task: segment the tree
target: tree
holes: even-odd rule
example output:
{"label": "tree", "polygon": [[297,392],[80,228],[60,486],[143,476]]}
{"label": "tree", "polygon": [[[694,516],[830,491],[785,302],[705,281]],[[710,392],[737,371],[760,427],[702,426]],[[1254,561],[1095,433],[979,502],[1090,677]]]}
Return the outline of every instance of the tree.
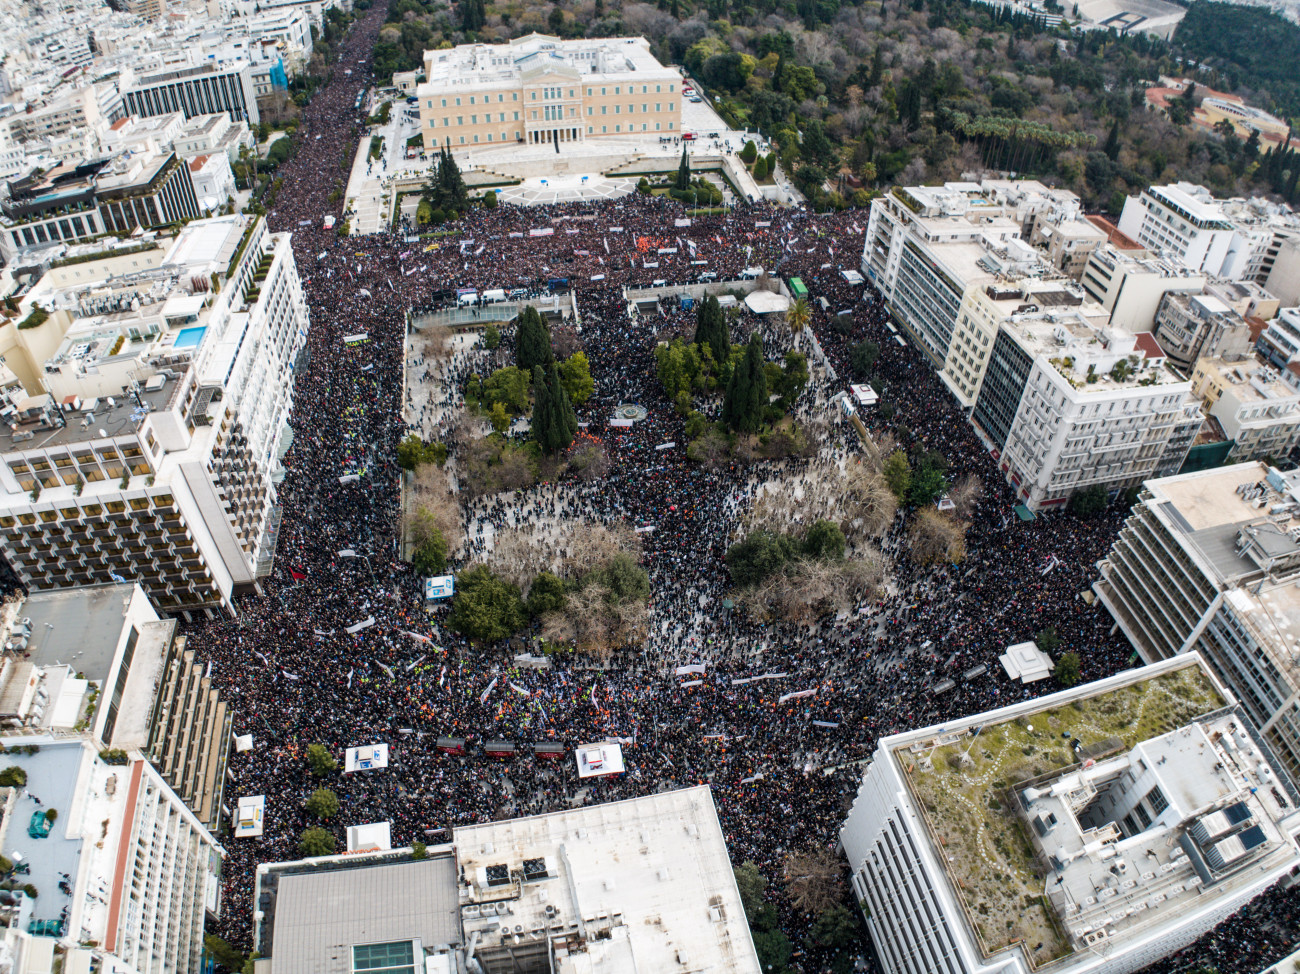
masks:
{"label": "tree", "polygon": [[558,365],[560,381],[572,404],[580,405],[586,402],[594,392],[594,381],[591,375],[589,360],[583,351],[577,351]]}
{"label": "tree", "polygon": [[691,171],[685,145],[682,152],[678,170],[674,178],[673,185],[674,189],[686,191],[691,189]]}
{"label": "tree", "polygon": [[325,856],[333,854],[336,849],[336,838],[329,832],[317,826],[304,831],[300,837],[298,848],[300,853],[305,857]]}
{"label": "tree", "polygon": [[1058,660],[1053,674],[1061,685],[1068,687],[1077,684],[1081,677],[1080,657],[1077,652],[1072,651],[1064,653]]}
{"label": "tree", "polygon": [[850,364],[854,377],[860,381],[865,381],[870,375],[879,356],[879,346],[876,342],[869,340],[864,340],[853,345],[850,352]]}
{"label": "tree", "polygon": [[785,316],[786,323],[790,330],[797,347],[800,337],[810,322],[811,314],[810,306],[806,298],[798,297],[786,311]]}
{"label": "tree", "polygon": [[811,933],[814,942],[822,946],[837,949],[849,947],[855,944],[859,937],[859,925],[852,913],[842,903],[834,903],[817,915],[812,924]]}
{"label": "tree", "polygon": [[739,587],[754,585],[777,573],[799,553],[795,542],[787,536],[761,529],[752,532],[739,542],[729,548],[724,557],[734,583]]}
{"label": "tree", "polygon": [[918,511],[911,521],[908,538],[910,559],[918,565],[942,563],[958,564],[965,556],[965,525],[950,516],[931,507],[924,507]]}
{"label": "tree", "polygon": [[810,558],[822,560],[841,560],[844,556],[846,542],[843,532],[836,524],[824,519],[818,519],[809,528],[804,539],[803,546],[805,554]]}
{"label": "tree", "polygon": [[551,364],[553,357],[549,327],[538,311],[529,304],[519,315],[516,331],[516,366],[531,377],[534,368],[540,366],[545,367]]}
{"label": "tree", "polygon": [[[436,219],[438,210],[443,211],[444,215],[463,212],[468,208],[469,202],[468,190],[456,162],[449,149],[445,145],[440,151],[438,158],[422,191],[422,199],[426,200],[434,209],[434,222],[441,222]],[[463,0],[463,6],[472,0]]]}
{"label": "tree", "polygon": [[421,576],[441,575],[446,570],[448,547],[447,541],[440,530],[433,528],[428,537],[419,543],[414,549],[411,560],[412,568]]}
{"label": "tree", "polygon": [[756,144],[751,140],[747,140],[739,154],[740,159],[747,165],[753,165],[758,157],[758,152]]}
{"label": "tree", "polygon": [[905,453],[901,450],[896,450],[887,457],[882,467],[882,475],[891,490],[900,501],[905,499],[908,495],[912,477],[911,465]]}
{"label": "tree", "polygon": [[411,845],[411,858],[414,860],[422,860],[427,858],[427,845],[418,841],[413,841]]}
{"label": "tree", "polygon": [[456,590],[447,624],[452,630],[479,642],[494,642],[507,637],[522,627],[525,621],[523,604],[518,587],[510,584],[496,575],[485,565],[478,565],[461,572],[456,577]]}
{"label": "tree", "polygon": [[502,435],[510,428],[510,419],[502,402],[493,403],[489,411],[489,420],[493,429],[496,434]]}
{"label": "tree", "polygon": [[328,820],[338,813],[340,804],[336,794],[331,790],[324,788],[319,788],[314,791],[305,804],[306,810],[317,819]]}
{"label": "tree", "polygon": [[784,879],[787,893],[793,906],[802,912],[809,914],[820,913],[828,909],[838,901],[843,891],[843,880],[841,862],[822,848],[789,854],[785,864]]}
{"label": "tree", "polygon": [[948,485],[942,467],[932,462],[926,457],[921,463],[911,479],[907,494],[908,499],[911,504],[918,507],[932,503],[946,492]]}
{"label": "tree", "polygon": [[308,746],[307,755],[307,761],[313,775],[321,777],[337,769],[338,765],[336,760],[324,745],[316,743]]}
{"label": "tree", "polygon": [[1076,491],[1071,497],[1069,503],[1069,509],[1077,515],[1086,517],[1094,515],[1106,509],[1109,503],[1109,494],[1105,486],[1100,484],[1095,484]]}
{"label": "tree", "polygon": [[708,347],[715,363],[724,363],[730,355],[730,337],[725,315],[715,295],[710,295],[696,307],[696,330],[693,340],[694,344]]}
{"label": "tree", "polygon": [[483,196],[483,204],[486,209],[491,210],[496,209],[499,204],[498,197],[496,191],[488,191]]}
{"label": "tree", "polygon": [[768,169],[767,162],[765,157],[759,157],[752,167],[752,174],[755,181],[761,182],[767,179],[769,174]]}
{"label": "tree", "polygon": [[742,359],[733,370],[726,392],[722,408],[722,420],[727,427],[736,432],[755,433],[762,423],[764,410],[768,403],[768,390],[763,358],[761,337],[755,332],[751,337]]}
{"label": "tree", "polygon": [[293,156],[293,145],[289,137],[281,137],[271,144],[266,155],[266,163],[273,169]]}
{"label": "tree", "polygon": [[1035,642],[1039,649],[1045,652],[1052,653],[1060,646],[1061,642],[1060,638],[1054,626],[1049,626],[1035,634]]}
{"label": "tree", "polygon": [[530,587],[526,605],[529,617],[535,618],[546,612],[563,609],[566,599],[564,582],[551,572],[543,571],[534,578]]}
{"label": "tree", "polygon": [[758,867],[753,861],[747,860],[739,866],[733,869],[739,893],[747,918],[752,922],[758,911],[763,906],[763,895],[766,888],[766,879],[760,872]]}
{"label": "tree", "polygon": [[204,948],[217,964],[226,969],[231,974],[240,974],[247,959],[245,955],[234,948],[223,939],[212,934],[204,934]]}
{"label": "tree", "polygon": [[560,380],[557,364],[552,361],[547,372],[539,364],[533,371],[534,404],[531,430],[533,438],[545,454],[554,454],[568,447],[572,442],[578,428],[575,414],[564,387]]}
{"label": "tree", "polygon": [[1119,134],[1119,119],[1113,121],[1106,139],[1103,149],[1104,154],[1113,162],[1117,161],[1121,145]]}
{"label": "tree", "polygon": [[500,346],[501,342],[501,335],[500,331],[496,325],[488,325],[485,329],[483,335],[483,342],[485,347],[489,350],[494,350]]}
{"label": "tree", "polygon": [[563,13],[561,9],[558,5],[553,6],[548,17],[548,28],[552,34],[559,36],[563,35],[564,26],[565,22]]}
{"label": "tree", "polygon": [[27,781],[27,772],[23,768],[16,766],[11,766],[0,772],[0,786],[14,788],[20,788],[25,786]]}
{"label": "tree", "polygon": [[644,602],[649,599],[650,585],[647,571],[635,561],[630,553],[620,552],[604,565],[594,569],[583,576],[582,582],[584,586],[592,584],[600,585],[608,594],[607,599],[615,604],[630,602]]}

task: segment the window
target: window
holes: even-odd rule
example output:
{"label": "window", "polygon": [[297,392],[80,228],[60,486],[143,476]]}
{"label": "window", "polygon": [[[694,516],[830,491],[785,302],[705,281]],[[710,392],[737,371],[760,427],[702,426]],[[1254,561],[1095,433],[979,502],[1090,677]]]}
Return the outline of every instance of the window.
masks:
{"label": "window", "polygon": [[456,96],[455,101],[455,105],[460,107],[461,103],[461,98]]}
{"label": "window", "polygon": [[1150,791],[1146,797],[1155,815],[1160,815],[1168,806],[1168,802],[1158,785]]}
{"label": "window", "polygon": [[475,115],[477,114],[471,115],[471,124],[477,124],[477,115]]}
{"label": "window", "polygon": [[415,966],[413,942],[404,941],[353,946],[353,974],[414,974]]}
{"label": "window", "polygon": [[441,107],[447,107],[447,100],[448,99],[445,98],[441,99]]}
{"label": "window", "polygon": [[590,86],[587,89],[587,96],[590,97],[593,95],[593,90]]}
{"label": "window", "polygon": [[457,125],[460,126],[464,124],[463,121],[463,116],[457,116]]}
{"label": "window", "polygon": [[475,104],[475,96],[471,96],[469,100],[469,102],[471,105]]}

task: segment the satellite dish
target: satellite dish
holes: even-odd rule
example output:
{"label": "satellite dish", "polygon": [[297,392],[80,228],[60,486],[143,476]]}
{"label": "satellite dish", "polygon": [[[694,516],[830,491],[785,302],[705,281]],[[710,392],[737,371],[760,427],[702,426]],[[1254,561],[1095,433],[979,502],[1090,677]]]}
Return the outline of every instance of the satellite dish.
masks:
{"label": "satellite dish", "polygon": [[101,438],[107,437],[107,431],[101,428],[98,432]]}
{"label": "satellite dish", "polygon": [[110,408],[114,408],[116,404],[113,397],[107,397],[107,402]]}

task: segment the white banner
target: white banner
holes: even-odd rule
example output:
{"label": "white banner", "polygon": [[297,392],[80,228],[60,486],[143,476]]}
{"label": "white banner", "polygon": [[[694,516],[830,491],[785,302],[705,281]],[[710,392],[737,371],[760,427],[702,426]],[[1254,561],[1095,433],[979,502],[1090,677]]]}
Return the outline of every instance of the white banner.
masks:
{"label": "white banner", "polygon": [[528,231],[530,237],[540,237],[549,236],[554,234],[554,227],[549,227],[547,228],[533,228]]}
{"label": "white banner", "polygon": [[778,700],[778,704],[782,704],[791,700],[805,698],[815,695],[819,691],[816,688],[807,690],[793,692],[782,695]]}
{"label": "white banner", "polygon": [[484,704],[495,687],[497,683],[497,679],[495,676],[485,690],[480,696],[480,705]]}
{"label": "white banner", "polygon": [[683,688],[688,688],[698,686],[703,684],[705,682],[702,680],[694,680],[692,681],[686,681],[679,685]]}
{"label": "white banner", "polygon": [[674,675],[699,674],[703,675],[706,671],[706,664],[691,664],[676,667],[674,671]]}
{"label": "white banner", "polygon": [[346,632],[350,634],[355,634],[366,628],[373,626],[375,622],[374,616],[371,616],[363,621],[346,628]]}

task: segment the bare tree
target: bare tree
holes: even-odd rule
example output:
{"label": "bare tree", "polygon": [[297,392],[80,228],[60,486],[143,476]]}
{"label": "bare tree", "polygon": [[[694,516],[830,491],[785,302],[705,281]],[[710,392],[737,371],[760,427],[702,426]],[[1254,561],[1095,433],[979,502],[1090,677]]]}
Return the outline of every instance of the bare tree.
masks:
{"label": "bare tree", "polygon": [[966,524],[942,512],[927,507],[920,510],[913,516],[909,529],[909,557],[916,563],[922,565],[942,563],[958,564],[963,560],[965,555],[965,536]]}
{"label": "bare tree", "polygon": [[960,478],[949,492],[949,497],[955,505],[957,516],[964,519],[971,519],[983,495],[983,488],[981,479],[976,474],[968,474]]}
{"label": "bare tree", "polygon": [[418,544],[428,540],[435,530],[441,533],[452,551],[459,549],[462,538],[462,517],[460,507],[452,490],[446,471],[435,464],[428,463],[419,465],[413,476],[406,515],[408,535]]}
{"label": "bare tree", "polygon": [[813,915],[821,913],[840,900],[844,892],[843,869],[838,859],[821,848],[790,853],[786,861],[783,876],[787,894],[792,904],[803,913]]}
{"label": "bare tree", "polygon": [[568,451],[566,456],[569,466],[581,481],[589,482],[603,479],[609,468],[608,452],[602,442],[585,439],[574,442]]}

